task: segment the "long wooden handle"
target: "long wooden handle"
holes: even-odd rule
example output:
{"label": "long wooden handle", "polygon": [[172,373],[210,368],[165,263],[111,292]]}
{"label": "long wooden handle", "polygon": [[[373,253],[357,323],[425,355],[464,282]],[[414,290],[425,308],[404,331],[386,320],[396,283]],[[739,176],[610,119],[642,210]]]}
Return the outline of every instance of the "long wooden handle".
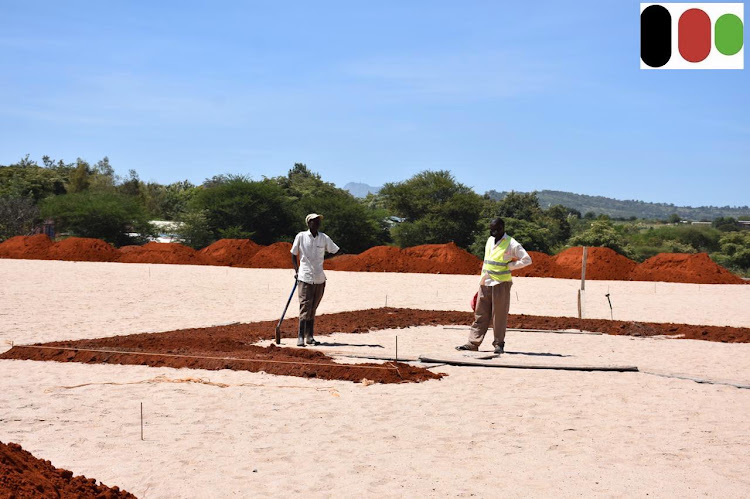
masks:
{"label": "long wooden handle", "polygon": [[276,327],[275,334],[275,341],[277,345],[281,343],[281,325],[282,323],[298,283],[298,279],[295,279],[294,285],[284,308],[280,319]]}

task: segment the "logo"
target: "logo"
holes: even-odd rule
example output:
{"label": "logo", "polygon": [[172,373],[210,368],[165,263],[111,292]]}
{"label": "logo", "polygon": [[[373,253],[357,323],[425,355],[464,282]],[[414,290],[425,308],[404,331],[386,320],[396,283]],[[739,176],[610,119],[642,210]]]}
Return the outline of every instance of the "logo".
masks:
{"label": "logo", "polygon": [[641,69],[744,69],[744,3],[664,3],[660,4],[640,3]]}

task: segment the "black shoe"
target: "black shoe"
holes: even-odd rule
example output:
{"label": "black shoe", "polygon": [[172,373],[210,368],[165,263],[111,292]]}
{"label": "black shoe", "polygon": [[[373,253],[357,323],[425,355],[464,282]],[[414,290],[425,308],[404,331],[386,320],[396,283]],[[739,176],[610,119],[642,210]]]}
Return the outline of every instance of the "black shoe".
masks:
{"label": "black shoe", "polygon": [[459,346],[455,347],[456,350],[463,351],[478,351],[478,348],[471,344],[466,344]]}
{"label": "black shoe", "polygon": [[494,353],[497,354],[501,354],[505,353],[504,348],[505,343],[503,342],[494,348]]}

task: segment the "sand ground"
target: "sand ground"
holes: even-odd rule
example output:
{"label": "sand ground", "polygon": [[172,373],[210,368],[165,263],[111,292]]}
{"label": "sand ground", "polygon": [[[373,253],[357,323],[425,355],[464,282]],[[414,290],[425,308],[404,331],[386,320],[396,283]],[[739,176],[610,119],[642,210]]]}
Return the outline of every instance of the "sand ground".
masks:
{"label": "sand ground", "polygon": [[[405,385],[367,385],[240,372],[0,360],[0,442],[14,441],[53,464],[125,489],[141,497],[358,496],[686,496],[746,497],[750,488],[750,435],[747,431],[750,390],[636,373],[578,372],[438,366],[432,369],[449,375],[440,381]],[[0,260],[0,352],[10,340],[19,343],[95,337],[277,318],[292,286],[291,271],[208,267]],[[629,364],[647,370],[750,385],[750,345],[685,340],[508,332],[506,359],[520,363]],[[586,290],[586,316],[610,318],[605,293],[611,293],[614,319],[721,325],[750,326],[750,286],[734,286],[588,281]],[[388,306],[466,310],[476,277],[332,272],[320,313],[369,308]],[[451,348],[465,340],[466,329],[418,327],[358,335],[336,334],[326,340],[346,345],[324,349],[337,354],[393,354],[397,335],[400,356],[459,355]],[[518,277],[511,313],[575,316],[578,281]],[[144,441],[140,439],[140,403],[144,403]],[[168,382],[193,379],[215,383]],[[296,315],[294,298],[289,315]]]}

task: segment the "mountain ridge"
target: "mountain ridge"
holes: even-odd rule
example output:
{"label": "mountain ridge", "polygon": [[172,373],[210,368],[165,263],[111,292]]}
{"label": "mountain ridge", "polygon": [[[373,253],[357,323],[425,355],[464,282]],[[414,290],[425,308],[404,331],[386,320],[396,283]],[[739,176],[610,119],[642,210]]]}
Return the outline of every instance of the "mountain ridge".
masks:
{"label": "mountain ridge", "polygon": [[[541,207],[545,209],[558,204],[577,210],[583,215],[592,212],[598,215],[604,214],[613,218],[660,219],[668,219],[671,215],[678,214],[683,220],[698,221],[711,221],[719,217],[730,217],[741,219],[750,220],[750,206],[726,206],[722,207],[712,206],[679,206],[669,203],[658,203],[635,200],[622,200],[608,197],[573,193],[564,191],[548,190],[541,190],[536,192]],[[365,183],[349,182],[342,188],[358,198],[364,198],[370,193],[377,194],[381,187],[371,186]],[[499,191],[491,190],[486,193],[492,200],[500,200],[510,191]],[[528,193],[515,191],[522,194]]]}

